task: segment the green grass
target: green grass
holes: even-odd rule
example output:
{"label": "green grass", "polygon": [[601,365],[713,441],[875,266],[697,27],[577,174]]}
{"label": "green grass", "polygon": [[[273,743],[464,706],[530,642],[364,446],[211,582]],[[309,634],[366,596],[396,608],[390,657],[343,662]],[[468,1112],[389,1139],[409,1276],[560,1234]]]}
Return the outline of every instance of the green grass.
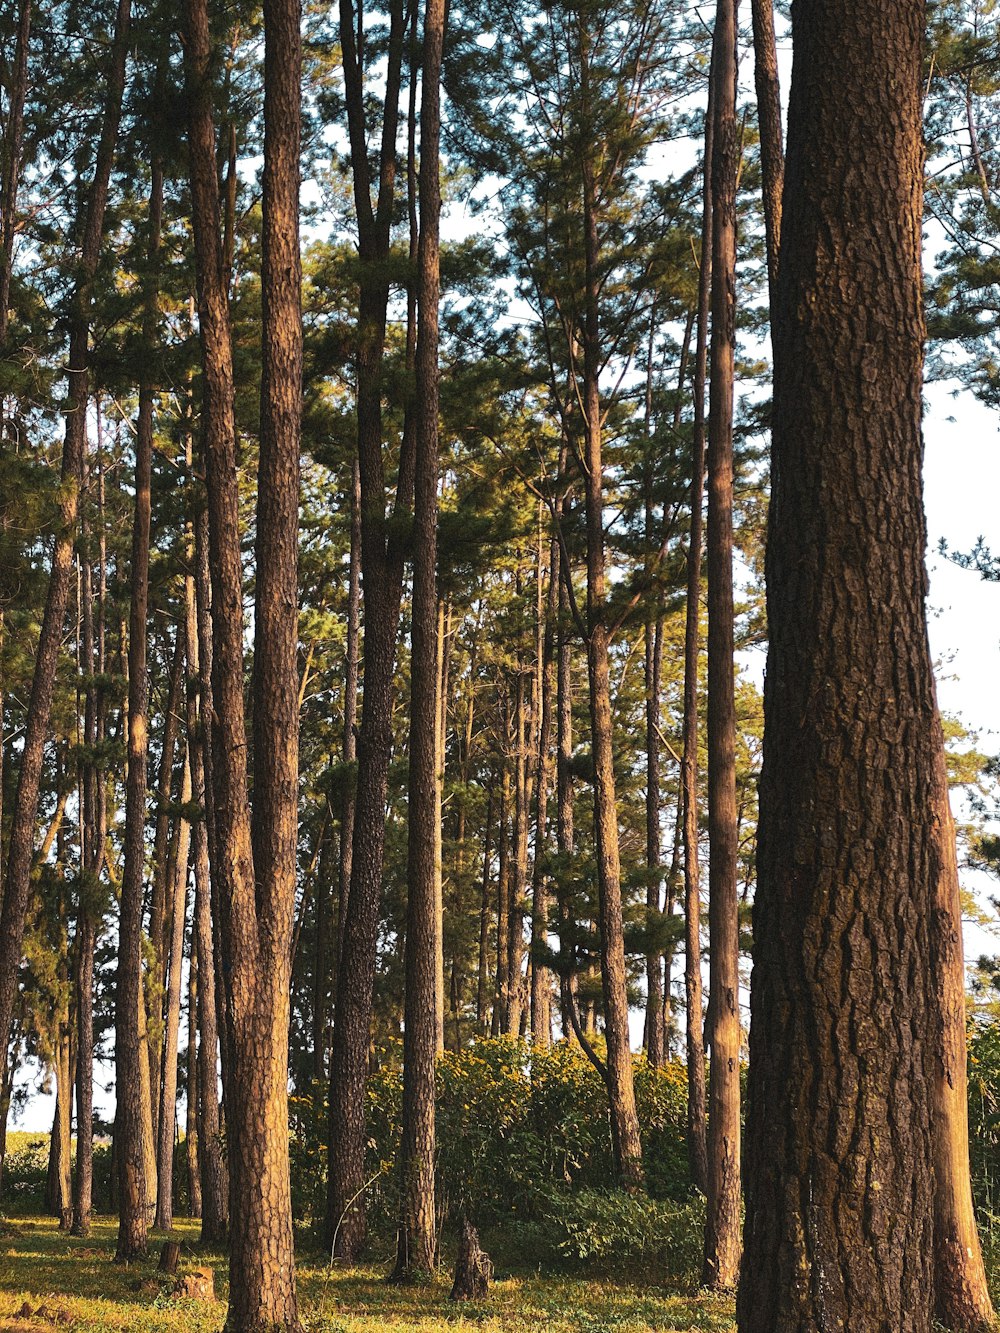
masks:
{"label": "green grass", "polygon": [[[387,1265],[348,1270],[327,1267],[316,1253],[299,1256],[298,1272],[303,1322],[310,1333],[432,1333],[436,1330],[523,1333],[543,1328],[549,1333],[729,1333],[734,1329],[731,1301],[704,1295],[681,1296],[655,1284],[627,1284],[616,1280],[499,1272],[486,1302],[456,1305],[448,1301],[450,1283],[445,1277],[424,1287],[398,1288],[384,1282]],[[217,1303],[171,1301],[155,1270],[162,1237],[153,1237],[149,1259],[126,1268],[113,1264],[117,1221],[109,1218],[96,1219],[89,1238],[76,1238],[60,1233],[53,1219],[17,1217],[0,1228],[0,1333],[39,1333],[61,1328],[87,1333],[217,1333],[224,1321],[226,1288],[223,1256],[197,1251],[198,1224],[180,1220],[173,1235],[183,1244],[181,1271],[208,1263],[216,1272]],[[17,1317],[26,1304],[32,1317]]]}

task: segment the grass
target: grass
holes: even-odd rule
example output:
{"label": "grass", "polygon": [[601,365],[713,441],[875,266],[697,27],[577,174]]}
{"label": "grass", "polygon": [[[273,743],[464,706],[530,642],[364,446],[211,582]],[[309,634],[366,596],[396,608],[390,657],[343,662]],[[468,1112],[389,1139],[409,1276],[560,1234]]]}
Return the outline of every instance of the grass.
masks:
{"label": "grass", "polygon": [[[302,1254],[298,1266],[301,1314],[309,1333],[457,1333],[531,1333],[541,1327],[551,1333],[733,1333],[732,1302],[703,1294],[683,1297],[653,1283],[638,1285],[613,1280],[499,1272],[486,1302],[458,1305],[448,1302],[449,1283],[444,1276],[427,1286],[400,1289],[384,1282],[385,1267],[329,1269],[318,1255]],[[53,1218],[18,1217],[0,1225],[0,1333],[48,1333],[61,1328],[81,1333],[218,1333],[224,1321],[226,1290],[224,1256],[197,1251],[198,1223],[180,1220],[173,1234],[183,1245],[181,1271],[207,1264],[215,1269],[218,1302],[171,1301],[168,1282],[159,1280],[156,1267],[161,1237],[154,1238],[149,1259],[126,1268],[113,1264],[117,1220],[96,1218],[90,1238],[74,1238],[59,1232]]]}

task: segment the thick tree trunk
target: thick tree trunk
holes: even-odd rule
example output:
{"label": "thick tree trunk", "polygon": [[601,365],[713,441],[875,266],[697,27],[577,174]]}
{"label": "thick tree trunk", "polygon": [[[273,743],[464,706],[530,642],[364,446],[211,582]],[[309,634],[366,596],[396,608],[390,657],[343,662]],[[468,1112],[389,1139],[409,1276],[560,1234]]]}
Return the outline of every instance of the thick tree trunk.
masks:
{"label": "thick tree trunk", "polygon": [[416,458],[414,504],[409,795],[402,1131],[400,1153],[400,1210],[395,1277],[399,1281],[434,1270],[436,1246],[435,1187],[435,1059],[437,1051],[437,986],[436,935],[439,925],[435,869],[439,722],[437,644],[437,518],[439,399],[438,381],[440,276],[439,243],[441,200],[440,173],[440,82],[445,23],[445,0],[426,0],[421,90],[420,221],[418,260],[418,330],[416,354]]}
{"label": "thick tree trunk", "polygon": [[26,916],[43,756],[49,727],[58,660],[68,599],[78,516],[78,481],[86,440],[86,408],[89,394],[87,368],[93,284],[100,252],[112,162],[121,113],[131,0],[119,0],[116,16],[115,35],[109,57],[104,114],[93,179],[83,203],[81,252],[71,310],[67,400],[61,474],[60,524],[54,545],[44,614],[37,647],[14,806],[11,817],[2,908],[0,912],[0,1085],[5,1071]]}
{"label": "thick tree trunk", "polygon": [[298,1329],[291,1218],[287,1123],[287,1056],[290,949],[295,888],[298,707],[297,634],[297,534],[301,353],[298,203],[301,43],[298,5],[281,0],[265,4],[265,67],[262,300],[263,359],[257,537],[254,678],[254,810],[250,826],[243,699],[243,627],[232,352],[222,251],[218,229],[218,184],[211,105],[209,24],[204,0],[188,0],[186,38],[192,189],[204,377],[203,421],[212,575],[213,837],[226,854],[215,858],[228,985],[230,1034],[227,1109],[231,1171],[230,1299],[227,1328],[232,1333]]}
{"label": "thick tree trunk", "polygon": [[940,746],[925,618],[925,529],[921,498],[921,403],[923,326],[921,292],[923,3],[837,3],[797,9],[776,319],[772,492],[767,554],[769,643],[754,940],[745,1250],[738,1307],[740,1333],[889,1329],[929,1333],[933,1308],[934,1204],[931,1074],[933,1034],[929,925],[943,858],[933,821],[940,818]]}
{"label": "thick tree trunk", "polygon": [[707,1286],[726,1289],[736,1284],[740,1257],[740,1074],[739,957],[737,876],[737,813],[735,763],[734,607],[733,600],[733,414],[735,351],[736,190],[740,145],[736,108],[737,49],[736,0],[719,0],[713,48],[711,110],[713,121],[712,180],[711,361],[708,437],[708,514],[706,538],[708,593],[708,766],[710,977],[710,1064],[707,1157],[707,1210],[704,1279]]}

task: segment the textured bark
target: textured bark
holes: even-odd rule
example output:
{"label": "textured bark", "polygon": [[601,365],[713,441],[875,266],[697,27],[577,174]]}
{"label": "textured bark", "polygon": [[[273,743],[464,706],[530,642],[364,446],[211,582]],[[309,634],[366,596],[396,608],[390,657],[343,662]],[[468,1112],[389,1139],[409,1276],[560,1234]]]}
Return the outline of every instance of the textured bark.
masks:
{"label": "textured bark", "polygon": [[435,810],[432,824],[434,836],[434,931],[436,1050],[439,1055],[445,1050],[445,1013],[443,863],[443,799],[446,757],[447,717],[447,694],[450,646],[449,642],[451,611],[445,599],[438,599],[437,616],[435,692]]}
{"label": "textured bark", "polygon": [[[646,736],[646,866],[649,877],[646,900],[648,925],[653,929],[661,911],[660,819],[661,789],[659,743],[660,695],[662,668],[662,614],[648,618],[644,628],[644,657]],[[648,1062],[654,1068],[661,1067],[665,1058],[665,1024],[662,955],[658,949],[647,946],[646,969],[647,988],[644,1044]]]}
{"label": "textured bark", "polygon": [[437,513],[439,421],[440,177],[440,82],[445,23],[445,0],[427,0],[424,14],[419,192],[418,313],[415,414],[416,426],[411,644],[410,742],[402,1130],[400,1152],[400,1208],[395,1275],[397,1281],[434,1270],[436,1246],[435,1185],[435,1058],[438,1049],[436,935],[439,924],[435,868],[439,721],[437,643]]}
{"label": "textured bark", "polygon": [[[563,863],[567,864],[574,851],[574,792],[572,770],[573,738],[572,687],[572,636],[569,624],[568,597],[564,579],[570,576],[567,570],[559,582],[559,613],[557,631],[557,817],[556,823],[557,848]],[[567,960],[560,973],[560,993],[561,1027],[564,1039],[569,1039],[572,1031],[572,978]],[[559,893],[559,917],[561,927],[567,920],[566,894]],[[560,940],[560,954],[567,952],[565,942]],[[565,466],[564,456],[561,460],[561,472]]]}
{"label": "textured bark", "polygon": [[[328,1186],[324,1238],[347,1261],[358,1257],[365,1238],[364,1183],[365,1106],[378,921],[381,901],[386,802],[392,741],[391,713],[403,570],[403,547],[387,521],[381,392],[388,286],[385,269],[395,197],[397,124],[402,61],[404,15],[402,0],[391,3],[389,55],[382,123],[377,206],[373,208],[365,120],[363,70],[356,44],[353,4],[341,0],[340,29],[362,275],[360,286],[356,358],[358,455],[361,496],[361,572],[364,607],[364,688],[358,746],[358,767],[349,897],[343,917],[330,1078],[328,1142]],[[412,489],[412,446],[405,426],[395,511],[400,517],[409,506]]]}
{"label": "textured bark", "polygon": [[738,849],[735,750],[734,618],[732,564],[733,548],[733,411],[735,351],[736,188],[740,148],[736,111],[737,41],[735,0],[718,0],[712,62],[712,249],[710,383],[708,437],[708,512],[706,538],[708,593],[708,764],[710,980],[710,1062],[707,1155],[707,1209],[704,1280],[709,1287],[729,1288],[737,1282],[740,1254],[740,1050],[737,861]]}
{"label": "textured bark", "polygon": [[782,195],[784,171],[780,94],[775,33],[773,0],[751,0],[751,10],[755,59],[755,80],[760,148],[770,307],[772,311],[776,310],[780,243]]}
{"label": "textured bark", "polygon": [[[502,767],[500,788],[498,845],[496,952],[495,991],[490,1035],[495,1037],[509,1032],[508,1020],[510,992],[509,955],[510,916],[510,894],[509,890],[510,868],[509,812],[510,808],[510,771],[507,753],[503,753],[501,759]],[[506,702],[505,697],[501,704],[502,710]]]}
{"label": "textured bark", "polygon": [[77,1028],[76,1094],[76,1170],[73,1187],[73,1217],[72,1234],[80,1236],[89,1235],[93,1184],[93,1067],[94,1051],[93,1010],[95,926],[88,911],[82,910],[79,917],[75,941],[76,958]]}
{"label": "textured bark", "polygon": [[923,4],[913,0],[894,5],[838,2],[797,9],[776,319],[772,487],[767,556],[769,642],[754,939],[745,1250],[738,1307],[740,1333],[816,1330],[930,1329],[933,1300],[933,1170],[929,1065],[932,1044],[929,922],[943,855],[927,824],[935,818],[940,743],[925,619],[925,529],[921,499],[921,398],[923,326],[921,288]]}
{"label": "textured bark", "polygon": [[23,941],[44,749],[49,727],[58,659],[69,592],[78,514],[78,483],[86,440],[86,406],[88,399],[88,350],[94,277],[99,259],[110,176],[121,113],[131,0],[119,0],[115,24],[115,35],[109,56],[105,105],[93,179],[83,201],[81,222],[82,244],[71,308],[67,399],[61,473],[59,529],[54,544],[44,613],[37,648],[14,805],[11,817],[0,927],[0,1085],[5,1071]]}
{"label": "textured bark", "polygon": [[939,719],[935,717],[933,728],[936,750],[928,835],[935,845],[937,872],[934,882],[929,938],[930,970],[934,985],[932,1061],[929,1069],[934,1177],[934,1269],[936,1318],[948,1328],[966,1333],[978,1333],[996,1326],[973,1204],[969,1164],[966,1011],[961,899],[954,824],[949,801],[947,768]]}
{"label": "textured bark", "polygon": [[230,1030],[227,1095],[231,1199],[229,1333],[299,1328],[292,1242],[287,1123],[287,1055],[290,952],[295,888],[298,709],[297,632],[297,532],[301,358],[298,210],[301,46],[299,6],[286,0],[265,4],[261,443],[258,483],[254,679],[254,801],[252,826],[249,814],[243,698],[243,627],[232,352],[222,251],[218,229],[219,203],[211,104],[209,24],[204,0],[188,0],[185,9],[191,175],[204,381],[203,420],[212,580],[213,838],[227,853],[214,858],[227,971]]}

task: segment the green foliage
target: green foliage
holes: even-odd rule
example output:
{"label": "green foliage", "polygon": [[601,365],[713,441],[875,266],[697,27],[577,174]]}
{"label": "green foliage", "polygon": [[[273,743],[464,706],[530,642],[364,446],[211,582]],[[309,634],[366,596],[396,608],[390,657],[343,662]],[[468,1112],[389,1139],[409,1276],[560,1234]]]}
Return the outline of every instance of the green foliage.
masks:
{"label": "green foliage", "polygon": [[546,1229],[558,1254],[573,1264],[611,1266],[617,1271],[630,1268],[661,1273],[670,1284],[688,1288],[698,1284],[702,1262],[705,1208],[702,1196],[681,1204],[615,1191],[587,1191],[571,1195],[556,1195],[549,1200],[545,1212]]}
{"label": "green foliage", "polygon": [[[563,1042],[542,1050],[510,1037],[479,1040],[457,1053],[449,1052],[439,1058],[437,1070],[438,1193],[444,1207],[453,1216],[466,1209],[482,1224],[546,1217],[556,1197],[565,1197],[570,1212],[578,1193],[614,1189],[606,1087],[578,1046]],[[686,1200],[689,1194],[685,1142],[686,1091],[683,1068],[676,1064],[653,1070],[642,1057],[635,1059],[635,1082],[649,1190],[657,1200]],[[366,1173],[370,1225],[389,1234],[395,1221],[396,1163],[399,1145],[402,1088],[398,1047],[390,1047],[382,1056],[368,1083],[368,1153]],[[293,1207],[299,1220],[317,1222],[324,1211],[326,1107],[321,1086],[315,1083],[312,1096],[290,1099]]]}

